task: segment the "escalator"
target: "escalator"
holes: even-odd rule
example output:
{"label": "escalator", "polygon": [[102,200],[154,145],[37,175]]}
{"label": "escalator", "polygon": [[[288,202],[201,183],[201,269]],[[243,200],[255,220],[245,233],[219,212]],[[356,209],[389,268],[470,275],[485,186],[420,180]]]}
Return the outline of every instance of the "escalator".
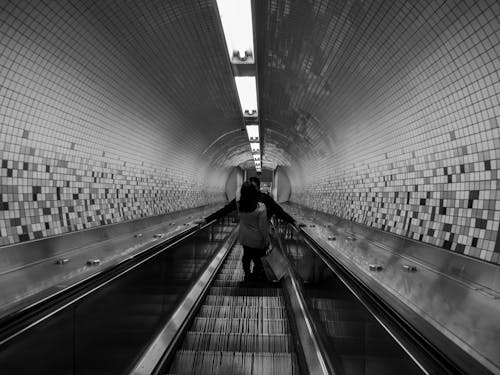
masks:
{"label": "escalator", "polygon": [[204,301],[183,340],[167,373],[172,374],[298,374],[297,360],[281,288],[275,284],[267,282],[244,283],[241,261],[243,249],[238,243],[232,249],[206,296]]}
{"label": "escalator", "polygon": [[403,351],[397,344],[359,302],[342,286],[341,282],[332,277],[327,288],[319,285],[307,285],[306,290],[307,299],[318,324],[322,329],[326,338],[328,356],[337,358],[343,373],[348,374],[420,374],[424,373]]}
{"label": "escalator", "polygon": [[111,270],[87,285],[33,308],[31,312],[20,312],[20,317],[0,321],[0,343],[0,370],[6,374],[72,374],[76,375],[147,374],[177,375],[186,374],[327,374],[353,375],[406,374],[458,374],[469,372],[447,362],[430,350],[421,350],[417,344],[424,339],[395,334],[375,312],[367,299],[361,298],[356,288],[349,286],[342,274],[301,237],[301,233],[288,227],[277,231],[274,246],[284,256],[287,272],[280,282],[244,282],[241,264],[242,246],[235,242],[236,224],[228,222],[222,222],[204,227],[137,259],[132,259],[117,270]]}
{"label": "escalator", "polygon": [[234,231],[235,225],[225,221],[195,230],[189,229],[109,269],[104,269],[90,278],[74,285],[69,286],[64,290],[8,316],[0,318],[0,374],[60,374],[91,375],[123,374],[133,365],[156,332],[167,322],[177,307],[181,304],[186,293],[224,243],[228,235]]}

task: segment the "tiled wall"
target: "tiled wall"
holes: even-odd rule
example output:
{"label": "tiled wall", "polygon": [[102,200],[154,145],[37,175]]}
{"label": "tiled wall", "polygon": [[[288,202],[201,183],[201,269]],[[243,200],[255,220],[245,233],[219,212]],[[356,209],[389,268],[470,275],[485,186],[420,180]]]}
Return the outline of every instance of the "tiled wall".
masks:
{"label": "tiled wall", "polygon": [[186,121],[153,84],[156,78],[148,76],[131,56],[125,38],[117,38],[105,28],[110,26],[87,13],[90,8],[83,3],[15,1],[0,5],[0,245],[7,245],[102,225],[199,206],[224,199],[225,171],[212,171],[198,156],[204,145],[199,143],[200,137],[195,126],[189,134],[185,131]]}
{"label": "tiled wall", "polygon": [[[386,58],[400,56],[391,69],[387,68],[388,59],[375,56],[370,60],[371,73],[379,75],[378,87],[365,87],[371,95],[362,101],[346,102],[345,116],[335,123],[328,123],[332,117],[324,116],[322,126],[334,129],[332,148],[326,157],[303,161],[302,175],[298,170],[288,170],[293,186],[292,201],[396,234],[405,236],[456,252],[500,264],[500,243],[499,239],[500,203],[500,4],[494,1],[446,2],[446,12],[436,3],[419,22],[429,31],[422,35],[417,33],[405,35],[407,49],[392,50],[387,43],[372,48],[384,51]],[[412,40],[412,34],[422,40]]]}

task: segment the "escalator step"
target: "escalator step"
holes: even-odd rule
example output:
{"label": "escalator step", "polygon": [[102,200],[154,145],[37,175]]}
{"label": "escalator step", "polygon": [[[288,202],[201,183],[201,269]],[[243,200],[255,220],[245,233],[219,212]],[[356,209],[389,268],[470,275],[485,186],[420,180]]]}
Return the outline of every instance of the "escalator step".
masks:
{"label": "escalator step", "polygon": [[240,290],[249,288],[256,289],[265,293],[266,291],[265,289],[279,289],[279,283],[273,283],[266,280],[262,280],[248,281],[243,283],[243,276],[235,280],[233,279],[228,279],[224,280],[220,279],[215,279],[212,284],[212,287],[221,288],[231,288]]}
{"label": "escalator step", "polygon": [[298,374],[298,370],[297,361],[295,355],[290,353],[256,353],[234,352],[208,351],[188,351],[180,350],[177,353],[169,373],[172,374],[202,374],[207,375],[218,374],[259,375],[288,374],[293,375]]}
{"label": "escalator step", "polygon": [[234,297],[223,295],[208,295],[205,300],[204,305],[219,305],[232,306],[251,306],[272,308],[276,308],[278,307],[283,308],[284,304],[283,300],[279,297],[269,297],[247,296],[232,296]]}
{"label": "escalator step", "polygon": [[329,321],[333,322],[337,321],[356,322],[366,322],[371,320],[367,313],[363,311],[358,310],[340,309],[335,309],[333,310],[316,310],[316,314],[317,313],[321,321]]}
{"label": "escalator step", "polygon": [[294,343],[291,334],[281,290],[275,284],[267,282],[243,282],[244,275],[241,263],[242,249],[240,245],[236,245],[224,263],[211,286],[197,315],[192,322],[172,363],[169,374],[252,374],[260,375],[283,374],[298,374],[298,366],[294,351]]}
{"label": "escalator step", "polygon": [[229,287],[217,287],[215,286],[210,288],[208,293],[212,296],[216,295],[225,296],[252,296],[263,297],[282,296],[282,291],[278,288],[262,288],[240,287],[239,285],[231,288]]}
{"label": "escalator step", "polygon": [[248,319],[244,318],[240,319],[236,318],[230,319],[213,319],[196,317],[189,331],[202,332],[235,333],[260,334],[284,334],[289,333],[289,325],[287,320],[283,319]]}
{"label": "escalator step", "polygon": [[245,334],[231,333],[224,335],[217,333],[193,332],[188,332],[183,342],[182,346],[182,350],[207,351],[205,350],[220,351],[255,352],[269,352],[274,353],[287,352],[291,352],[293,344],[291,335],[287,334],[276,334],[272,335],[268,334]]}
{"label": "escalator step", "polygon": [[362,374],[385,375],[397,375],[404,374],[408,375],[415,374],[420,374],[422,373],[413,368],[408,368],[408,362],[401,358],[386,358],[366,356],[341,356],[340,359],[346,374]]}
{"label": "escalator step", "polygon": [[361,310],[359,303],[347,300],[327,298],[310,298],[308,300],[311,306],[316,309],[323,309],[327,310],[338,309]]}
{"label": "escalator step", "polygon": [[258,318],[260,317],[264,319],[287,319],[286,309],[277,307],[266,307],[244,306],[225,306],[203,305],[198,313],[198,317],[213,318]]}
{"label": "escalator step", "polygon": [[373,340],[380,340],[381,337],[385,338],[389,342],[393,342],[387,335],[384,329],[374,322],[358,321],[327,321],[323,320],[322,325],[325,329],[327,335],[334,337],[364,337]]}

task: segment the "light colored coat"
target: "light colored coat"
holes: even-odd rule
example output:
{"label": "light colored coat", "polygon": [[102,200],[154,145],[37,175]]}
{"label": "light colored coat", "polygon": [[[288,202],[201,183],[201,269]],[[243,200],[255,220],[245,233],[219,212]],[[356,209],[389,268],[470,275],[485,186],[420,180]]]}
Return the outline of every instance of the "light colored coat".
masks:
{"label": "light colored coat", "polygon": [[269,243],[269,226],[267,218],[266,206],[263,203],[259,202],[257,208],[251,212],[243,212],[239,211],[239,219],[240,223],[239,234],[239,240],[242,245],[254,248],[258,248],[262,249],[266,248]]}

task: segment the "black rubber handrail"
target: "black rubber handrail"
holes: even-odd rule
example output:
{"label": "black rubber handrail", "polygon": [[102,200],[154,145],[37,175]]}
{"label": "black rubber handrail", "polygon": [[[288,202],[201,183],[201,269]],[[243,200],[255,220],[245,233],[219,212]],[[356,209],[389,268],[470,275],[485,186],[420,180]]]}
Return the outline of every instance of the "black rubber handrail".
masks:
{"label": "black rubber handrail", "polygon": [[300,358],[299,362],[300,374],[331,375],[340,374],[336,370],[327,353],[326,347],[320,338],[318,328],[315,324],[307,305],[300,279],[290,260],[276,228],[277,224],[271,219],[271,225],[276,236],[276,241],[279,247],[271,251],[279,251],[286,265],[286,272],[281,281],[287,308],[287,315],[290,311],[290,321],[297,349],[297,354]]}
{"label": "black rubber handrail", "polygon": [[120,262],[73,284],[14,312],[0,318],[0,348],[23,332],[35,326],[56,313],[72,305],[84,297],[94,292],[115,279],[131,271],[141,264],[150,259],[186,240],[192,236],[215,223],[215,220],[203,225],[191,227],[137,254],[127,258]]}
{"label": "black rubber handrail", "polygon": [[[399,344],[404,343],[403,349],[412,356],[423,370],[431,374],[451,374],[455,375],[464,374],[491,374],[491,372],[460,349],[463,356],[457,360],[466,361],[467,369],[459,365],[426,337],[413,325],[409,322],[397,311],[374,292],[355,274],[337,260],[317,241],[300,227],[291,226],[303,236],[307,245],[316,253],[329,269],[333,271],[346,286],[375,317],[388,331],[390,335],[397,339]],[[450,340],[450,345],[455,345]]]}

